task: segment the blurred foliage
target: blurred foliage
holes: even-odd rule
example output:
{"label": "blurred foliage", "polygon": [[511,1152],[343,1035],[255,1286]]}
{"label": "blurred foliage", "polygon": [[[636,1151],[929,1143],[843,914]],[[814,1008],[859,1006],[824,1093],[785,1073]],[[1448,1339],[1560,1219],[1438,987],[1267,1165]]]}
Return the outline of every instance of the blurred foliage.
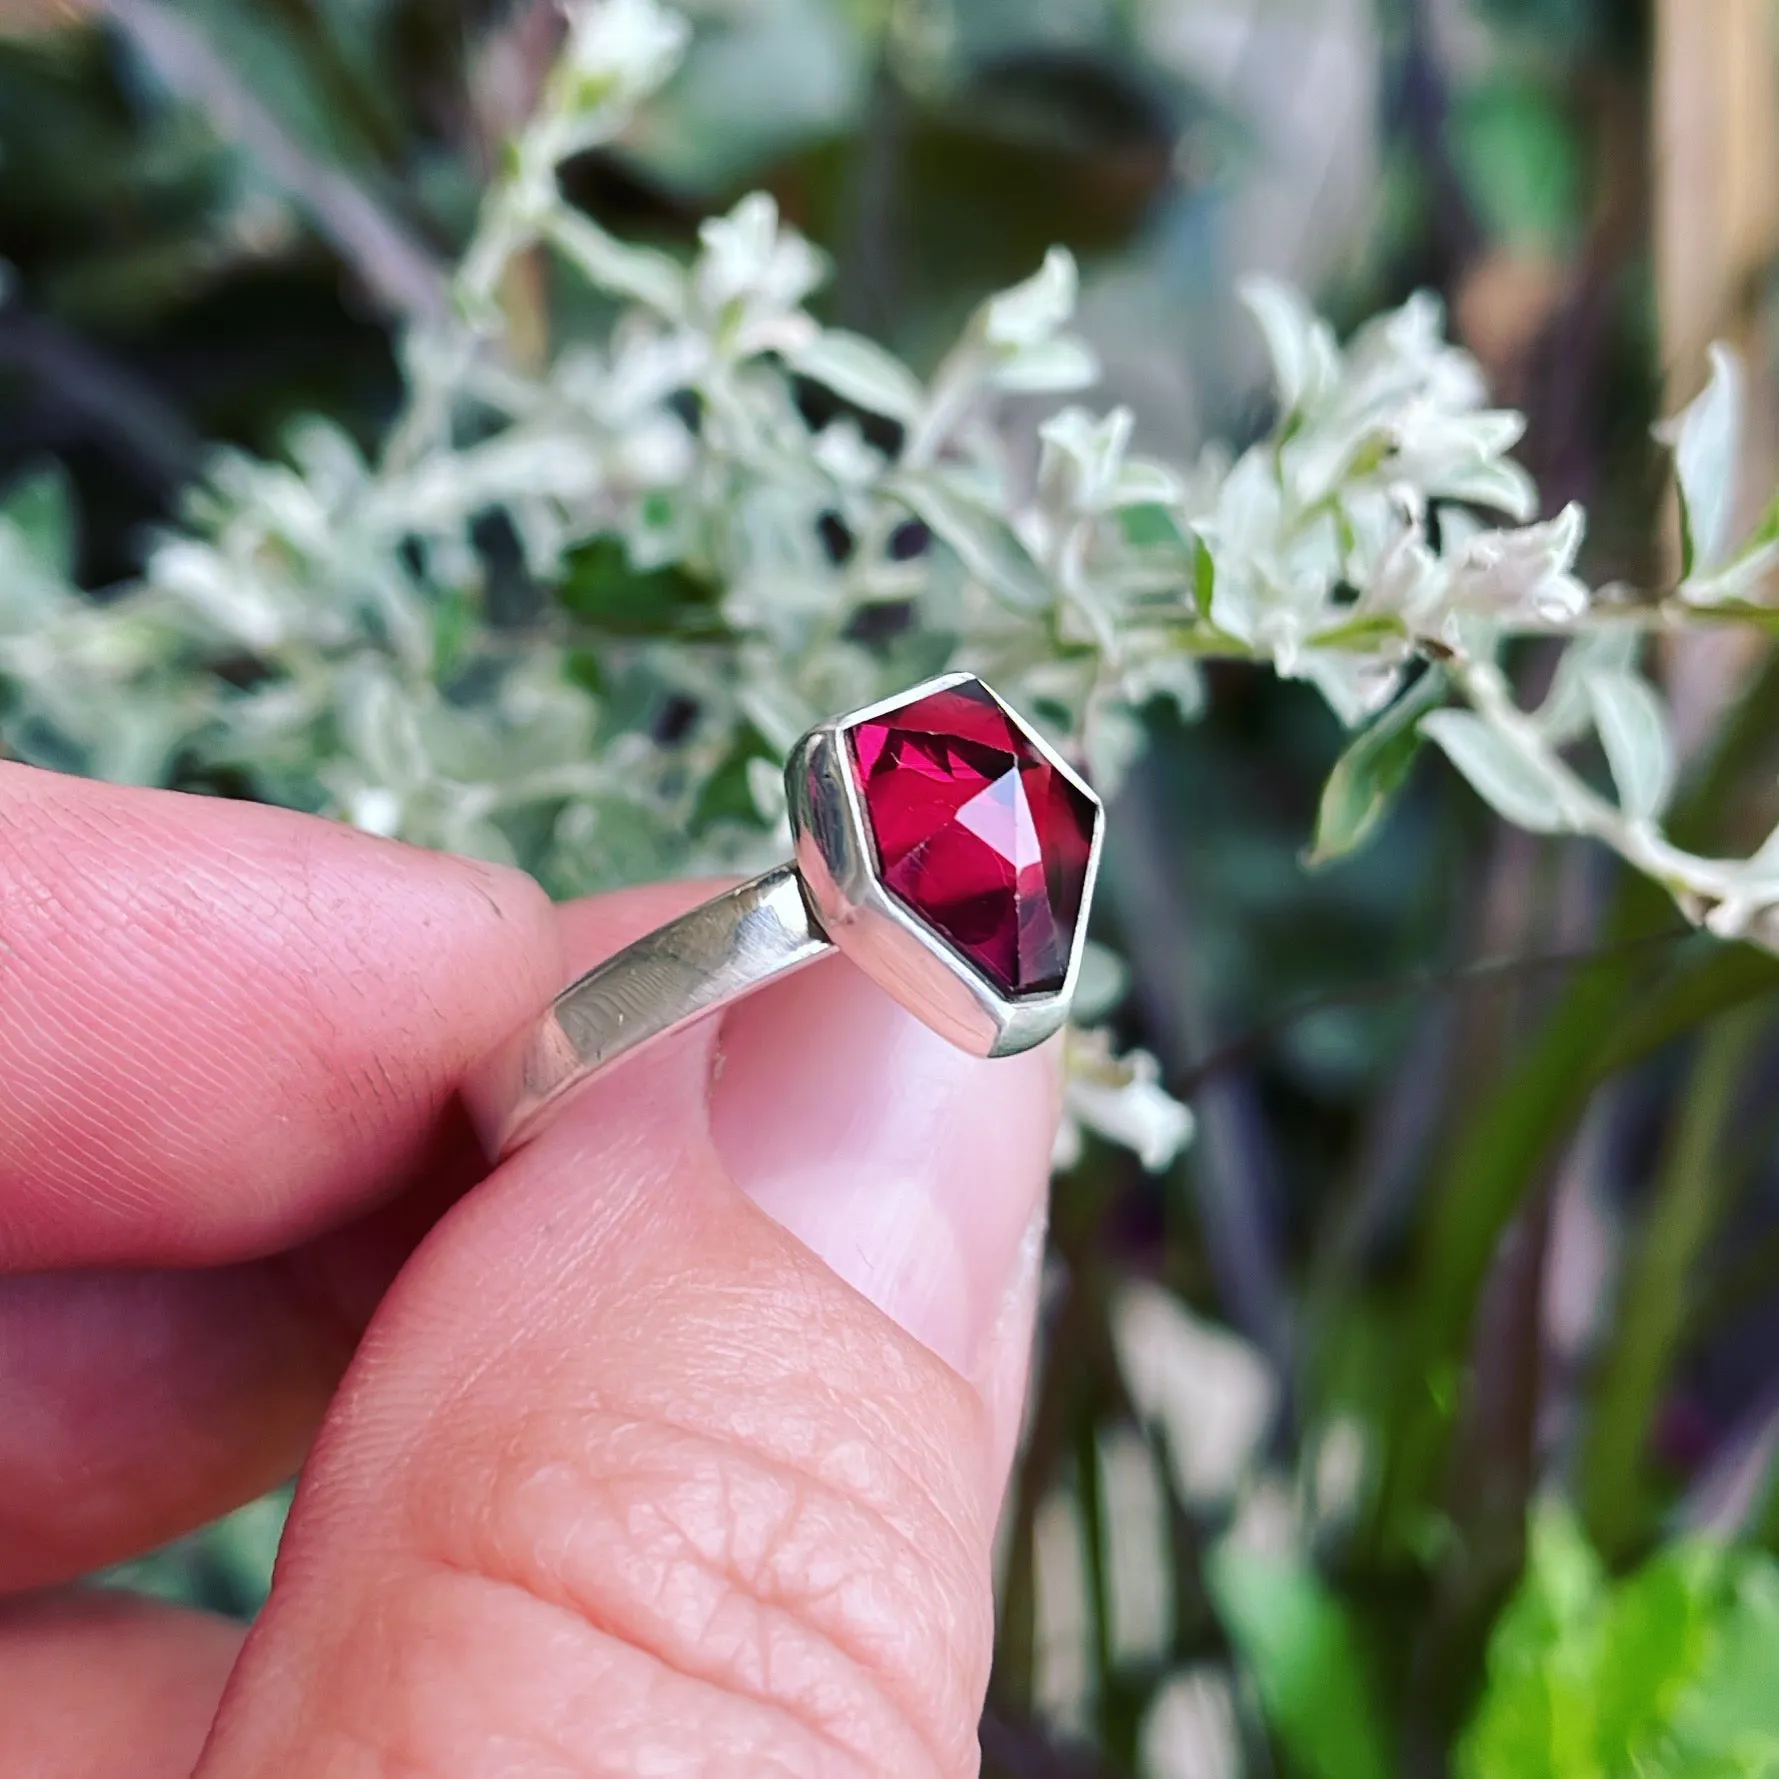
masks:
{"label": "blurred foliage", "polygon": [[244,1620],[255,1615],[264,1603],[292,1491],[286,1488],[251,1502],[203,1530],[164,1547],[113,1567],[100,1578],[105,1585],[125,1588],[177,1604],[198,1604]]}
{"label": "blurred foliage", "polygon": [[1757,1775],[1779,1770],[1779,1719],[1773,1710],[1774,1651],[1779,1634],[1779,1563],[1764,1553],[1732,1553],[1715,1544],[1678,1541],[1614,1584],[1574,1522],[1562,1508],[1543,1507],[1535,1515],[1525,1578],[1500,1617],[1489,1646],[1487,1694],[1461,1741],[1455,1765],[1460,1778],[1510,1773],[1528,1779],[1567,1779],[1622,1771],[1651,1776]]}
{"label": "blurred foliage", "polygon": [[[1235,662],[1210,668],[1204,719],[1189,728],[1163,710],[1120,808],[1104,926],[1132,966],[1119,1036],[1149,1046],[1200,1119],[1198,1146],[1161,1181],[1097,1140],[1058,1185],[1043,1369],[1013,1499],[988,1747],[990,1771],[1186,1774],[1750,1776],[1779,1768],[1779,1531],[1766,1471],[1779,1419],[1779,1223],[1772,959],[1687,933],[1661,890],[1562,839],[1510,834],[1417,769],[1409,706],[1365,732],[1324,794],[1340,727],[1307,690]],[[1223,7],[1214,0],[1042,6],[711,0],[684,75],[631,138],[571,162],[564,187],[591,217],[678,254],[745,189],[759,185],[836,260],[822,315],[879,337],[924,371],[985,291],[1023,275],[1055,239],[1083,257],[1084,320],[1145,435],[1182,450],[1214,431],[1258,432],[1261,364],[1232,319],[1235,276],[1261,266],[1318,285],[1349,320],[1431,282],[1530,430],[1526,454],[1550,500],[1590,499],[1594,577],[1650,577],[1661,460],[1648,441],[1659,378],[1646,232],[1651,35],[1643,6],[1604,0]],[[399,409],[398,335],[457,246],[554,44],[547,16],[446,0],[289,0],[254,8],[196,1],[180,10],[301,161],[369,197],[393,231],[394,261],[373,277],[252,129],[220,124],[214,85],[156,68],[128,23],[0,41],[0,246],[15,286],[0,316],[0,485],[33,561],[103,591],[133,574],[212,441],[275,452],[293,415],[320,412],[368,449]],[[1669,832],[1700,856],[1744,855],[1773,824],[1779,673],[1765,657],[1727,684],[1713,738],[1687,759]],[[603,539],[570,553],[561,595],[586,630],[570,671],[621,703],[625,639],[703,636],[719,591],[678,564],[638,572]],[[243,1614],[261,1599],[280,1510],[272,1501],[116,1577]],[[1368,69],[1378,86],[1361,128],[1296,161],[1282,121],[1325,112],[1316,66]],[[534,265],[500,292],[514,334],[571,330],[610,306]],[[763,735],[738,731],[707,783],[699,824],[745,815]],[[534,593],[511,538],[488,538],[490,598],[522,621]],[[1267,181],[1324,195],[1340,239],[1326,247]],[[1323,850],[1374,843],[1316,876],[1299,863],[1320,806]],[[1530,689],[1549,679],[1549,650],[1531,641],[1511,661]],[[1173,1354],[1152,1395],[1134,1351]]]}

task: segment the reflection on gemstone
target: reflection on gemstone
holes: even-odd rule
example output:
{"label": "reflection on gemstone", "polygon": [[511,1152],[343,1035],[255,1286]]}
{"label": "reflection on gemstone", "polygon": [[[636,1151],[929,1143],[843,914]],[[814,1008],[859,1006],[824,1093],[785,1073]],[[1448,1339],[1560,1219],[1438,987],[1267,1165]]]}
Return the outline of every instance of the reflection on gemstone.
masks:
{"label": "reflection on gemstone", "polygon": [[1085,887],[1094,823],[1094,804],[1043,756],[984,687],[970,683],[932,694],[854,727],[849,740],[884,885],[899,901],[981,969],[1004,995],[1051,993],[1063,984]]}

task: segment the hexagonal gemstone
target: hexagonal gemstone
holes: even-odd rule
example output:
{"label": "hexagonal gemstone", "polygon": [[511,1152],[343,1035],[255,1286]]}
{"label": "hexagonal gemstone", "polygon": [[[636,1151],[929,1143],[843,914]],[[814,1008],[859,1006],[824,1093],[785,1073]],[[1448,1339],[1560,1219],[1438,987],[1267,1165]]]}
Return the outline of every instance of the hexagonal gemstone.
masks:
{"label": "hexagonal gemstone", "polygon": [[969,683],[935,693],[853,727],[848,738],[876,849],[880,880],[894,897],[980,969],[1005,996],[1016,997],[1055,991],[1064,981],[1085,889],[1095,816],[1094,803],[1047,760],[983,686]]}

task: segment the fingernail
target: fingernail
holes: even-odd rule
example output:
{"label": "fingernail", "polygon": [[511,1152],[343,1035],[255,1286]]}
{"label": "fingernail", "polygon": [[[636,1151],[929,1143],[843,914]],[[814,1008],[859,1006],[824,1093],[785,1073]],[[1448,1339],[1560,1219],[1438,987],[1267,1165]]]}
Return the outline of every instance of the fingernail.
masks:
{"label": "fingernail", "polygon": [[1021,1321],[1008,1310],[1029,1283],[1029,1233],[1042,1207],[1057,1112],[1055,1066],[1047,1052],[991,1061],[969,1058],[923,1026],[842,959],[832,959],[740,1005],[726,1020],[711,1108],[714,1139],[734,1180],[755,1202],[893,1320],[965,1375],[984,1381],[995,1369],[989,1351],[998,1332]]}

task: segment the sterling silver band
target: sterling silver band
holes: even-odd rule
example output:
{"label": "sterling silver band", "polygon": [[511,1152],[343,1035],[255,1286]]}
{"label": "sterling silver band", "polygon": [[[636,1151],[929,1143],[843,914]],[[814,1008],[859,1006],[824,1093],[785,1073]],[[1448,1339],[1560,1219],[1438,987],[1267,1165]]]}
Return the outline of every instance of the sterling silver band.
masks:
{"label": "sterling silver band", "polygon": [[[728,892],[631,944],[563,991],[545,1013],[511,1036],[476,1068],[463,1092],[490,1157],[502,1158],[538,1132],[550,1112],[602,1068],[837,949],[918,1018],[963,1051],[983,1057],[1009,1056],[1042,1042],[1065,1024],[1080,970],[1087,912],[1098,865],[1104,815],[1097,796],[1035,731],[971,674],[953,673],[811,729],[793,749],[785,771],[794,860]],[[862,724],[905,712],[955,710],[961,694],[974,716],[940,722],[933,732],[962,744],[984,711],[997,712],[992,774],[1032,768],[1053,774],[1073,803],[1077,842],[1088,850],[1076,863],[1078,900],[1065,918],[1066,968],[1016,988],[1017,977],[985,968],[883,884],[865,796],[848,761],[848,735]],[[1037,832],[1027,808],[1023,841],[1011,829],[995,846],[1009,874],[1019,849],[1029,875]],[[985,797],[993,784],[1016,793],[1008,777],[974,779]],[[1011,875],[1000,890],[1015,905]],[[930,780],[936,757],[921,768]]]}
{"label": "sterling silver band", "polygon": [[489,1156],[505,1156],[535,1134],[545,1115],[604,1066],[666,1037],[766,983],[804,967],[835,949],[810,914],[795,865],[785,864],[701,905],[621,950],[564,990],[539,1019],[517,1032],[480,1064],[464,1087],[464,1097]]}

